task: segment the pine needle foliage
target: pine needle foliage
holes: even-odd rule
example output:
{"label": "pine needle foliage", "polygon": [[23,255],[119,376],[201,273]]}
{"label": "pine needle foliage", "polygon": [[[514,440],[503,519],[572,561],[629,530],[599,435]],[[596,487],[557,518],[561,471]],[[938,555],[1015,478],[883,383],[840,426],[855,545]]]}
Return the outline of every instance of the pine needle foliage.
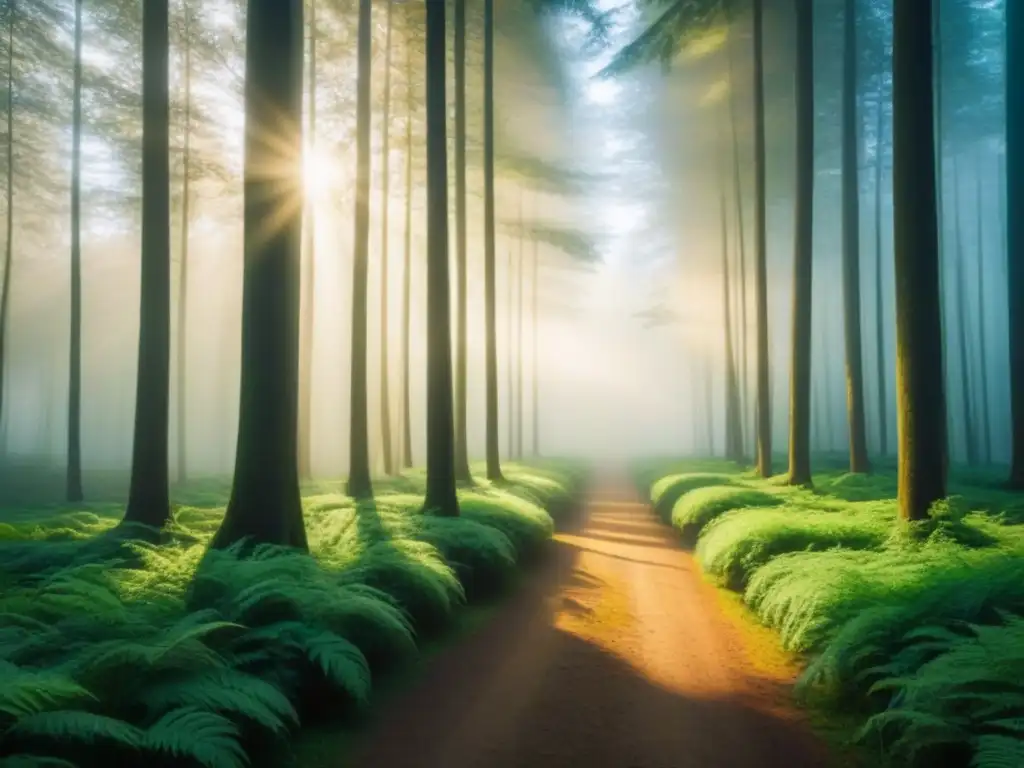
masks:
{"label": "pine needle foliage", "polygon": [[[374,681],[414,660],[420,639],[447,627],[461,603],[499,590],[524,558],[534,555],[554,531],[546,506],[558,507],[573,493],[578,474],[511,466],[508,486],[497,488],[481,482],[464,496],[462,518],[422,517],[423,474],[413,472],[394,481],[374,502],[357,504],[339,493],[340,484],[321,484],[303,500],[312,556],[270,546],[209,552],[205,546],[223,517],[223,506],[181,506],[163,536],[111,534],[117,516],[99,511],[45,509],[35,518],[25,510],[14,510],[0,526],[0,764],[2,768],[133,765],[173,768],[242,768],[254,763],[280,765],[290,735],[303,723],[317,718],[354,716],[371,703]],[[211,486],[196,496],[221,505],[224,497]]]}

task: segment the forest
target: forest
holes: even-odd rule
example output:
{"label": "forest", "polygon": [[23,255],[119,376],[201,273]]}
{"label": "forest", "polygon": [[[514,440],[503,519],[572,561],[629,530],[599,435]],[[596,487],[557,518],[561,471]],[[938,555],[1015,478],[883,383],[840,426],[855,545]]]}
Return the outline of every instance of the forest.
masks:
{"label": "forest", "polygon": [[0,274],[0,768],[360,766],[426,768],[608,766],[887,766],[1024,767],[1024,215],[1024,7],[1008,0],[0,0],[2,250]]}

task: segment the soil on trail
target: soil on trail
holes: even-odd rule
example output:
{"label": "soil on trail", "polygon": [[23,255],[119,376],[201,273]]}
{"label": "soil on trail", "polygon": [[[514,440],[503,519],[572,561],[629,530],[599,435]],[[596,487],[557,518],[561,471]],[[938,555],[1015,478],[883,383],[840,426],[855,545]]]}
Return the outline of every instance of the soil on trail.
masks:
{"label": "soil on trail", "polygon": [[826,766],[825,751],[785,700],[794,671],[770,638],[761,635],[702,578],[691,555],[681,550],[672,531],[659,523],[624,476],[604,474],[592,484],[577,520],[555,539],[551,556],[485,626],[451,645],[433,659],[414,687],[385,704],[351,754],[351,765],[378,768],[785,768]]}

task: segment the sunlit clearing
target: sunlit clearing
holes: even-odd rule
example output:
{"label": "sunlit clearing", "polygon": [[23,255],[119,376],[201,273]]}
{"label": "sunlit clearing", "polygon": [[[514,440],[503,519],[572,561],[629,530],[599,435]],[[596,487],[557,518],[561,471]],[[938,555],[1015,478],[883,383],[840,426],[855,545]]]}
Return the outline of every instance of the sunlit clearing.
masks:
{"label": "sunlit clearing", "polygon": [[723,26],[713,28],[703,33],[695,35],[687,40],[682,49],[682,55],[684,59],[692,61],[706,57],[720,50],[728,40],[727,28]]}

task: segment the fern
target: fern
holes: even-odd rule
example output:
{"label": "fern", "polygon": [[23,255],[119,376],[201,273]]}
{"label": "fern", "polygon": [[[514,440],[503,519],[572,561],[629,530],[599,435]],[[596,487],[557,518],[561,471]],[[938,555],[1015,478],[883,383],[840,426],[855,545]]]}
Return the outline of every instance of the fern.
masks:
{"label": "fern", "polygon": [[27,715],[22,717],[6,732],[5,737],[21,737],[34,738],[87,745],[103,742],[130,749],[137,749],[143,744],[143,733],[140,729],[121,720],[103,715],[82,711],[64,711],[58,710]]}
{"label": "fern", "polygon": [[206,768],[246,768],[248,760],[239,742],[239,730],[229,719],[217,714],[190,707],[183,707],[167,713],[143,733],[142,744],[146,749],[166,754],[178,758],[191,758]]}

